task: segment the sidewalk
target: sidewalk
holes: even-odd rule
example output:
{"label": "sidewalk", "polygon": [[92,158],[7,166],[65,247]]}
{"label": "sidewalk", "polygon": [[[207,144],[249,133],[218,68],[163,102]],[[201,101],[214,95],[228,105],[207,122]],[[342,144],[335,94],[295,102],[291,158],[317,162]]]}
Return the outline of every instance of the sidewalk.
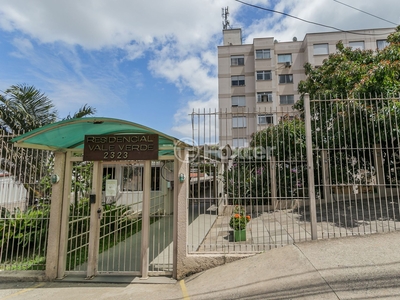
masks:
{"label": "sidewalk", "polygon": [[276,249],[195,275],[185,280],[186,286],[191,299],[388,299],[400,299],[400,232],[308,242],[291,245]]}
{"label": "sidewalk", "polygon": [[279,248],[196,274],[173,284],[130,283],[121,284],[109,283],[35,282],[15,282],[7,283],[0,279],[0,299],[75,299],[149,299],[153,300],[162,299],[284,299],[400,299],[400,231],[391,233],[367,235],[300,243]]}

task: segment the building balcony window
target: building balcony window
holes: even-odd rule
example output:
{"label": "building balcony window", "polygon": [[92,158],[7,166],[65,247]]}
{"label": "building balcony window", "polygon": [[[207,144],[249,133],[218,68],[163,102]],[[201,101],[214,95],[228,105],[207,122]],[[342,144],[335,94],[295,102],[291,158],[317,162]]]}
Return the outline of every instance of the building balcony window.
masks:
{"label": "building balcony window", "polygon": [[240,66],[244,65],[244,56],[242,55],[238,56],[231,56],[231,66]]}
{"label": "building balcony window", "polygon": [[263,115],[258,115],[258,124],[261,125],[269,125],[274,123],[273,116],[273,114],[261,114]]}
{"label": "building balcony window", "polygon": [[286,74],[282,75],[279,75],[279,83],[282,84],[293,83],[293,74]]}
{"label": "building balcony window", "polygon": [[270,71],[257,71],[256,74],[256,79],[259,80],[272,80],[272,72]]}
{"label": "building balcony window", "polygon": [[294,95],[281,95],[280,98],[280,104],[283,105],[289,105],[294,104]]}
{"label": "building balcony window", "polygon": [[256,52],[256,59],[269,59],[271,58],[270,49],[262,49],[254,51]]}
{"label": "building balcony window", "polygon": [[231,85],[234,86],[244,86],[245,84],[245,76],[243,75],[239,75],[241,76],[232,76],[231,79]]}
{"label": "building balcony window", "polygon": [[257,94],[257,102],[260,103],[272,103],[273,101],[272,92],[260,92],[258,93]]}

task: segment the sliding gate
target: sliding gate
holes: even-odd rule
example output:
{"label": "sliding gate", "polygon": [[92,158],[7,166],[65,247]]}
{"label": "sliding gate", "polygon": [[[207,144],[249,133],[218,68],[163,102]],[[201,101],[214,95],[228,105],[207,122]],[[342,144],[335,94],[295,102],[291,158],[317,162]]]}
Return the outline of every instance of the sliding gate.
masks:
{"label": "sliding gate", "polygon": [[[74,202],[70,211],[70,225],[69,238],[67,271],[84,273],[88,270],[89,248],[89,235],[98,236],[98,255],[95,256],[97,261],[97,274],[113,274],[142,275],[143,261],[145,261],[146,267],[145,273],[149,275],[172,275],[173,267],[172,245],[173,239],[173,183],[166,180],[161,176],[162,162],[151,162],[151,182],[150,201],[148,209],[144,209],[143,194],[144,186],[144,166],[142,162],[122,162],[118,163],[103,163],[99,170],[102,174],[102,193],[101,198],[94,201],[102,201],[98,205],[97,214],[91,217],[100,219],[99,228],[90,228],[90,196]],[[146,259],[142,257],[143,245],[148,248]],[[74,207],[79,204],[79,208]],[[100,232],[91,232],[96,230]]]}

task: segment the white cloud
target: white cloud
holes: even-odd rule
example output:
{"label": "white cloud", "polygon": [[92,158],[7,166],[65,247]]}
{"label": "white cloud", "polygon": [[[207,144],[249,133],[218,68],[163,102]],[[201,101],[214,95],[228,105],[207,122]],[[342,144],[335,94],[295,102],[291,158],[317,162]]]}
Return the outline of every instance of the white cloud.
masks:
{"label": "white cloud", "polygon": [[220,26],[220,22],[204,22],[204,19],[219,20],[221,3],[211,0],[194,0],[188,1],[172,0],[156,2],[123,0],[116,1],[108,0],[85,1],[77,0],[62,1],[46,0],[11,0],[0,0],[1,27],[5,30],[20,30],[44,43],[51,43],[59,41],[74,45],[79,45],[88,49],[98,49],[105,47],[124,46],[135,40],[138,44],[151,45],[156,41],[161,42],[172,36],[182,45],[207,44],[210,36],[214,35]]}
{"label": "white cloud", "polygon": [[[118,87],[134,82],[137,88],[145,88],[141,71],[134,67],[129,74],[129,80],[118,70],[118,65],[129,60],[147,59],[148,68],[154,77],[162,78],[176,85],[183,93],[189,91],[190,98],[181,103],[181,107],[174,115],[175,124],[173,131],[186,135],[191,131],[191,121],[188,115],[193,109],[218,108],[217,67],[217,47],[222,37],[221,8],[229,6],[230,16],[230,24],[234,27],[242,27],[246,43],[250,43],[254,37],[271,36],[280,41],[289,41],[295,36],[301,41],[307,32],[315,32],[333,29],[327,29],[277,14],[273,14],[248,7],[231,0],[171,0],[163,1],[101,0],[91,1],[73,0],[65,1],[43,0],[0,0],[0,30],[19,33],[13,43],[16,49],[13,55],[23,58],[35,67],[34,75],[48,83],[62,110],[68,109],[68,105],[80,106],[83,102],[102,107],[111,98],[121,105],[125,105],[112,89],[113,83],[119,83]],[[247,2],[271,9],[279,10],[310,21],[317,22],[347,30],[380,27],[394,27],[392,25],[330,0],[247,0]],[[352,0],[350,5],[396,22],[400,21],[397,10],[398,0],[384,0],[376,1]],[[89,59],[95,59],[90,55],[95,52],[108,53],[113,60],[103,64],[96,62],[103,68],[91,69],[82,57],[82,52]],[[52,45],[53,55],[43,54],[37,49],[44,45]]]}
{"label": "white cloud", "polygon": [[[274,7],[263,4],[259,0],[259,6],[287,13],[296,17],[309,21],[345,30],[367,29],[374,28],[389,28],[394,27],[394,25],[338,3],[331,0],[311,0],[305,1],[288,0],[281,1]],[[290,41],[295,36],[301,41],[306,33],[326,31],[335,31],[335,29],[319,26],[288,17],[282,18],[282,15],[275,14],[270,18],[255,20],[246,30],[246,43],[251,43],[253,38],[258,37],[273,37],[279,41]],[[399,22],[399,17],[397,11],[391,8],[397,6],[397,0],[382,0],[378,2],[374,1],[354,0],[350,4],[354,7],[378,16],[393,22]],[[340,1],[344,3],[350,1]]]}
{"label": "white cloud", "polygon": [[[218,110],[218,97],[214,97],[207,99],[206,98],[200,99],[190,100],[187,104],[177,111],[174,116],[174,124],[172,131],[179,135],[181,137],[192,137],[193,128],[196,134],[199,126],[201,131],[207,133],[205,137],[205,143],[215,143],[218,136],[218,123],[215,114]],[[192,115],[194,119],[192,121]]]}
{"label": "white cloud", "polygon": [[23,58],[27,56],[32,52],[33,48],[33,46],[29,39],[23,38],[14,38],[13,43],[13,44],[17,49],[18,51],[12,53],[12,55],[17,56],[15,57]]}

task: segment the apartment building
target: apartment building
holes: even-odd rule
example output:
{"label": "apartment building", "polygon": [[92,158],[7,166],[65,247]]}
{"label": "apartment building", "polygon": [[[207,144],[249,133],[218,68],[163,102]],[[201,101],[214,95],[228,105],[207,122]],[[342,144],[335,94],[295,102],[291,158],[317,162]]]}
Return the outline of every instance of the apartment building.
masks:
{"label": "apartment building", "polygon": [[307,62],[315,66],[322,65],[323,60],[327,58],[330,53],[336,52],[336,43],[341,40],[345,46],[361,49],[383,49],[387,44],[386,37],[395,30],[391,28],[360,30],[348,32],[332,32],[310,33],[306,34],[303,40],[299,41],[295,38],[288,42],[277,42],[273,37],[259,38],[254,38],[252,44],[242,44],[242,34],[241,29],[223,29],[223,45],[218,47],[218,89],[219,105],[221,112],[219,122],[219,140],[221,145],[229,144],[233,147],[247,146],[251,138],[251,134],[272,124],[276,124],[283,118],[292,118],[295,114],[291,106],[300,98],[297,89],[299,81],[306,79],[303,65]]}

